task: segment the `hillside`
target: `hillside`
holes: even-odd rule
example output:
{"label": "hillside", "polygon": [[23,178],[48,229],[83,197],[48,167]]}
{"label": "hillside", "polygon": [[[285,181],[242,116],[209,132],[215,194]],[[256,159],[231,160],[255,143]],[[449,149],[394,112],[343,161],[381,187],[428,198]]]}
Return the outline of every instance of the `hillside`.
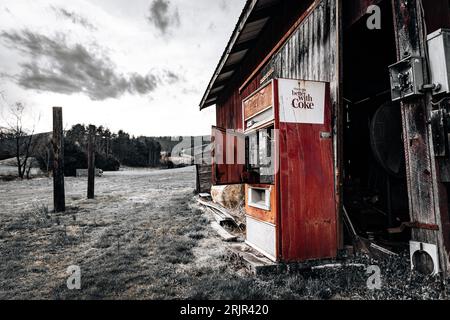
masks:
{"label": "hillside", "polygon": [[[15,157],[16,147],[16,141],[13,139],[0,139],[0,160],[3,160]],[[36,143],[39,145],[47,144],[50,141],[51,137],[51,133],[49,132],[47,133],[43,133],[35,134],[33,138],[33,144]],[[24,140],[28,137],[23,137],[22,140]]]}

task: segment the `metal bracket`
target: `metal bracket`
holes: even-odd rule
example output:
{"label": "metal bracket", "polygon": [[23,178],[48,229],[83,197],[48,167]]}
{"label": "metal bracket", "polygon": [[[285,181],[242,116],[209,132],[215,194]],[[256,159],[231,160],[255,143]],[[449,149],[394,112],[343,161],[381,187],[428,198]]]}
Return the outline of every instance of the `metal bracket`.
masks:
{"label": "metal bracket", "polygon": [[423,73],[424,63],[424,59],[419,56],[409,56],[404,59],[390,66],[389,67],[391,83],[391,89],[392,101],[399,101],[409,97],[423,95],[424,84],[424,77]]}
{"label": "metal bracket", "polygon": [[323,139],[331,139],[332,137],[332,133],[330,132],[320,132],[320,138]]}
{"label": "metal bracket", "polygon": [[416,229],[428,230],[433,231],[439,231],[440,229],[438,225],[418,222],[404,222],[399,226],[401,227],[394,228],[390,228],[388,229],[388,233],[392,234],[396,234],[401,233],[407,228]]}

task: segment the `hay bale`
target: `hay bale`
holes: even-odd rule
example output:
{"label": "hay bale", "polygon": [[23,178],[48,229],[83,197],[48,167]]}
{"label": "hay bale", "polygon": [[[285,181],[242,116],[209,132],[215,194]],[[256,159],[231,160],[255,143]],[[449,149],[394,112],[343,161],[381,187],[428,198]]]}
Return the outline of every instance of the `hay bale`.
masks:
{"label": "hay bale", "polygon": [[244,185],[228,185],[224,186],[211,186],[211,196],[214,202],[226,208],[234,209],[238,207],[244,200]]}

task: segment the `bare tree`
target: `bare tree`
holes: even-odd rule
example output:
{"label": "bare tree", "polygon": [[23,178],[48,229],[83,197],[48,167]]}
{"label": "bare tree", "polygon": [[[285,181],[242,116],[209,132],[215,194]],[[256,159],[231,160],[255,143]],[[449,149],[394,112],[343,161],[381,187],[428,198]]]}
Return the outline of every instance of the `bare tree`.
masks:
{"label": "bare tree", "polygon": [[[20,179],[30,178],[31,167],[33,163],[30,160],[30,156],[34,150],[35,146],[34,140],[33,138],[35,129],[27,130],[24,126],[24,119],[26,108],[23,103],[18,102],[13,105],[7,107],[8,109],[9,115],[5,122],[6,122],[6,126],[2,131],[3,137],[10,140],[14,141],[14,151],[17,164],[18,175]],[[6,102],[3,96],[2,97],[4,102]],[[3,104],[7,106],[7,103]]]}
{"label": "bare tree", "polygon": [[43,143],[38,145],[35,152],[34,152],[37,156],[38,160],[38,164],[40,164],[39,161],[43,162],[42,163],[41,166],[41,170],[42,168],[49,177],[52,158],[52,146],[49,140],[47,143]]}

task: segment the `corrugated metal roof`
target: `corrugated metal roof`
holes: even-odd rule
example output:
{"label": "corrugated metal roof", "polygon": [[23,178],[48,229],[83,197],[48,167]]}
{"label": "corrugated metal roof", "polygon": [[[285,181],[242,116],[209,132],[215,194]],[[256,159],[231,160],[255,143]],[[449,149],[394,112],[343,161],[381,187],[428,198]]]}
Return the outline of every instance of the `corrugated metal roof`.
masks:
{"label": "corrugated metal roof", "polygon": [[204,95],[200,104],[200,110],[215,104],[222,91],[226,88],[226,84],[231,78],[240,64],[245,58],[248,52],[268,22],[273,11],[269,10],[281,0],[247,0],[242,13],[230,39]]}

